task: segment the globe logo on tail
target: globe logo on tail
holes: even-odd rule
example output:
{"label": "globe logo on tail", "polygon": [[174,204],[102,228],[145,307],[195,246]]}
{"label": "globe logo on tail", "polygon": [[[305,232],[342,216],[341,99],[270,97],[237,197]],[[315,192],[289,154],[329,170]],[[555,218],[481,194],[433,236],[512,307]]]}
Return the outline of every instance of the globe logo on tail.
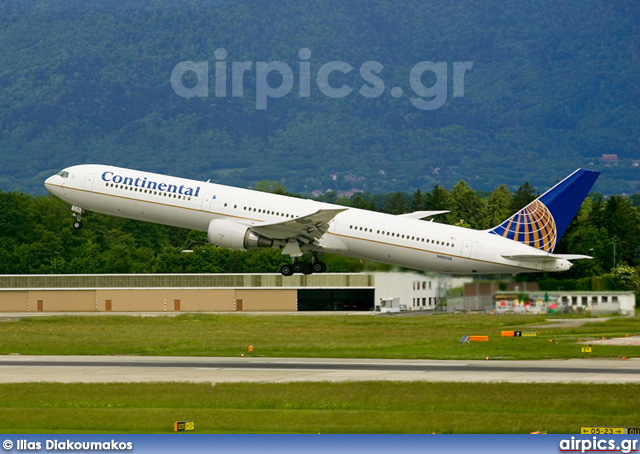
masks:
{"label": "globe logo on tail", "polygon": [[490,232],[551,253],[555,248],[557,237],[557,231],[554,219],[548,208],[538,200],[535,200],[499,226],[494,228]]}

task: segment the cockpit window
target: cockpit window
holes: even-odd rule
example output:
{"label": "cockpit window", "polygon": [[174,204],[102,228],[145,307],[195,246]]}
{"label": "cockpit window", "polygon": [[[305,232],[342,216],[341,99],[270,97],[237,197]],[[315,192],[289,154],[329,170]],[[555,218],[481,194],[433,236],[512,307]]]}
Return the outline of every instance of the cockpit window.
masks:
{"label": "cockpit window", "polygon": [[63,178],[68,178],[69,176],[69,172],[65,171],[60,171],[57,175],[62,177]]}

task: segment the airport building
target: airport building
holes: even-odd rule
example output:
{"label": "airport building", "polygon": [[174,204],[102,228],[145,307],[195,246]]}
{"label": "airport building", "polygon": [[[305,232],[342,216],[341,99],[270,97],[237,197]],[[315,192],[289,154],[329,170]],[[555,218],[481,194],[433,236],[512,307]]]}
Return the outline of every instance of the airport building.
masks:
{"label": "airport building", "polygon": [[[283,276],[279,274],[167,274],[87,275],[0,275],[0,312],[228,312],[251,311],[367,311],[434,310],[452,284],[452,280],[449,276],[425,275],[414,273],[347,273],[341,274],[326,273],[322,274]],[[381,307],[380,301],[388,302]]]}
{"label": "airport building", "polygon": [[521,300],[522,293],[512,292],[496,293],[494,307],[497,312],[511,310],[515,313],[589,313],[593,315],[618,314],[631,316],[635,314],[635,293],[630,291],[538,291],[527,295],[526,301]]}
{"label": "airport building", "polygon": [[466,283],[473,282],[471,277],[453,277],[448,275],[424,274],[409,272],[389,272],[387,273],[374,273],[375,285],[375,310],[380,312],[425,311],[443,310],[447,295],[452,288],[461,287]]}
{"label": "airport building", "polygon": [[[452,312],[535,313],[564,312],[588,312],[595,314],[616,313],[633,316],[635,309],[635,296],[633,292],[605,291],[597,292],[541,291],[535,283],[508,283],[505,290],[499,290],[499,283],[474,281],[470,278],[455,278],[451,276],[408,272],[390,272],[386,273],[332,273],[285,276],[278,274],[161,274],[49,275],[0,275],[0,312],[230,312],[253,311],[370,311],[387,312],[447,310]],[[465,289],[462,297],[452,297],[451,289]]]}
{"label": "airport building", "polygon": [[610,314],[635,315],[635,294],[631,291],[545,291],[540,289],[537,283],[515,282],[503,284],[503,290],[500,290],[501,285],[494,281],[486,282],[476,281],[464,285],[464,291],[462,297],[448,298],[447,309],[452,312],[489,312],[499,314],[509,313],[522,314],[567,313],[589,313],[593,315]]}

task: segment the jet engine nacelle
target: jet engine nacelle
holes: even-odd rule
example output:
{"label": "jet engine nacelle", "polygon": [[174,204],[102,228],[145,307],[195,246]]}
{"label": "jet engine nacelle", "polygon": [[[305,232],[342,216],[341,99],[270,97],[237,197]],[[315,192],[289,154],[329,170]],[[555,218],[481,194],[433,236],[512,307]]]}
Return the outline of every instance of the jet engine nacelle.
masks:
{"label": "jet engine nacelle", "polygon": [[216,219],[210,222],[208,229],[208,241],[216,246],[234,249],[246,249],[256,247],[273,247],[273,240],[258,234],[250,230],[248,226],[233,221]]}

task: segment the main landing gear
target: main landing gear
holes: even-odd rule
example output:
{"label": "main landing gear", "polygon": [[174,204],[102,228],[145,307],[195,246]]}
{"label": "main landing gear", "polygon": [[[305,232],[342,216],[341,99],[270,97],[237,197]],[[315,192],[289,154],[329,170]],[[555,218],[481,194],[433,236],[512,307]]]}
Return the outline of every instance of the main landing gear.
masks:
{"label": "main landing gear", "polygon": [[324,273],[327,267],[325,263],[321,261],[318,261],[314,255],[312,263],[307,263],[295,261],[295,258],[291,265],[286,264],[281,267],[280,271],[282,275],[286,276],[290,276],[296,273],[301,273],[307,275],[315,273]]}
{"label": "main landing gear", "polygon": [[73,227],[77,230],[80,230],[83,226],[83,224],[81,220],[83,211],[83,209],[74,205],[72,208],[73,214],[76,219],[73,223]]}

